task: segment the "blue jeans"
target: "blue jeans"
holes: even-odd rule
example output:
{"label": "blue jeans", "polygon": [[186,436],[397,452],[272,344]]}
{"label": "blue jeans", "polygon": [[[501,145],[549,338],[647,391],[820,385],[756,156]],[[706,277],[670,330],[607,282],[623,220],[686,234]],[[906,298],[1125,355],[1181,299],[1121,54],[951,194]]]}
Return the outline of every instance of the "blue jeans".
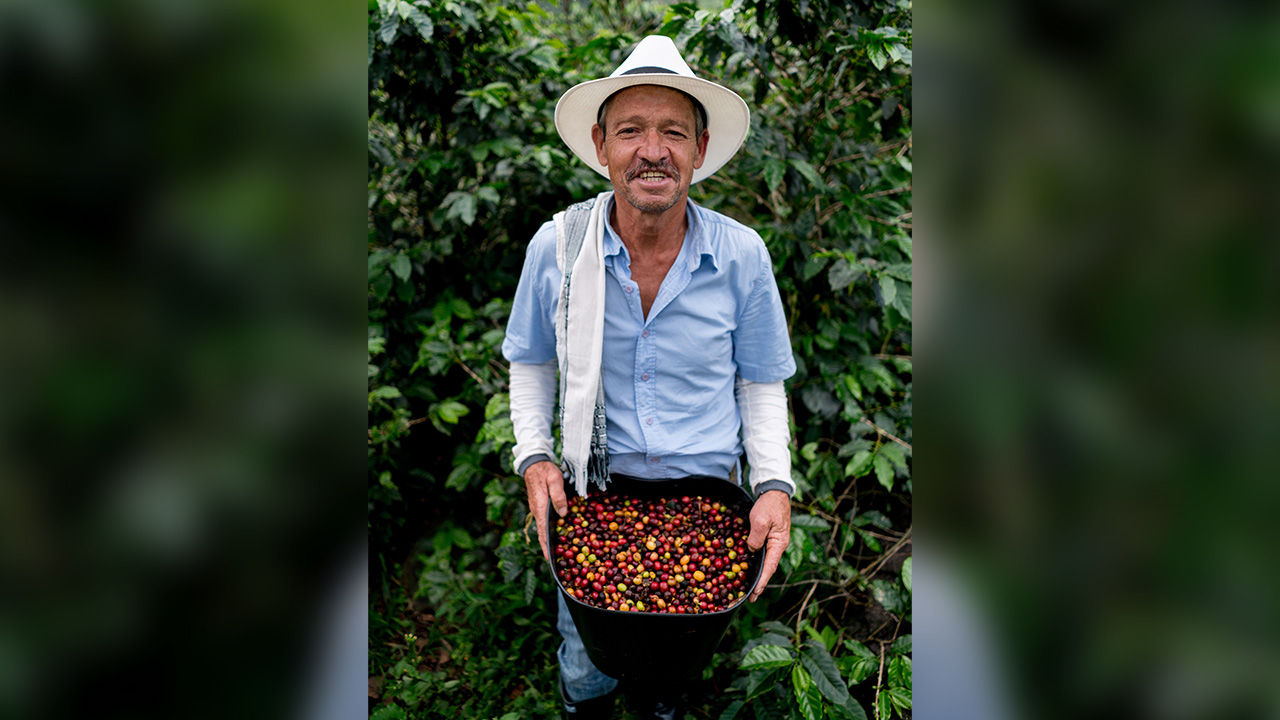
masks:
{"label": "blue jeans", "polygon": [[611,693],[617,686],[619,681],[599,671],[589,658],[561,593],[557,592],[558,610],[557,626],[563,641],[557,653],[562,679],[570,702],[580,702]]}

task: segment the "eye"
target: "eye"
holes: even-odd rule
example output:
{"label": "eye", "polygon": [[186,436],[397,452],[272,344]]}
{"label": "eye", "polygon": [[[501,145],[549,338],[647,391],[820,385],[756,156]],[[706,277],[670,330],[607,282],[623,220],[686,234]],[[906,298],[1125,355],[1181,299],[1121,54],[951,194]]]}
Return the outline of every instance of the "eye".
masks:
{"label": "eye", "polygon": [[619,136],[628,136],[636,134],[639,131],[633,127],[624,127],[619,129],[615,132]]}

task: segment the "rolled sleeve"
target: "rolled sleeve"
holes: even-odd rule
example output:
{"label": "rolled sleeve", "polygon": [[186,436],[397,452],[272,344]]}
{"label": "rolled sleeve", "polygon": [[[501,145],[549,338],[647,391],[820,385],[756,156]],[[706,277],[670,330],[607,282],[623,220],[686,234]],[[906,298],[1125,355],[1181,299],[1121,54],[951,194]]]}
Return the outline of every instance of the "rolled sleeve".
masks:
{"label": "rolled sleeve", "polygon": [[540,364],[555,358],[554,310],[559,273],[555,260],[555,231],[552,223],[546,223],[535,234],[527,249],[525,260],[508,321],[502,346],[503,357],[510,362]]}
{"label": "rolled sleeve", "polygon": [[750,293],[738,317],[737,327],[733,333],[734,359],[740,376],[749,381],[763,383],[778,382],[789,378],[796,370],[785,315],[768,253],[761,242],[760,249],[760,268]]}

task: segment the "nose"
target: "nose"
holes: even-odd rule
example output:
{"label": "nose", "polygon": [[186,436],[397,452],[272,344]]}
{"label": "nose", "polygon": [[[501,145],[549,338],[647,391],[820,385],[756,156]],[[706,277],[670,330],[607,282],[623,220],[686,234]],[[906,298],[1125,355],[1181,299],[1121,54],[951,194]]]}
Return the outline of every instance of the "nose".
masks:
{"label": "nose", "polygon": [[665,157],[666,151],[660,132],[655,128],[649,128],[644,134],[638,152],[641,159],[652,162],[656,162],[660,161]]}

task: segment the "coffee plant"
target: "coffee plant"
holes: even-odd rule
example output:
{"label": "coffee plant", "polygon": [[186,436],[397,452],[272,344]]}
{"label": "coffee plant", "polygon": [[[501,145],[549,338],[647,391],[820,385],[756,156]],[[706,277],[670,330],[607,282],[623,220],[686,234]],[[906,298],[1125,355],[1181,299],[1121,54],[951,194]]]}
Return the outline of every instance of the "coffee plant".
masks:
{"label": "coffee plant", "polygon": [[370,712],[373,717],[547,718],[556,714],[555,584],[534,535],[521,480],[513,474],[505,363],[499,351],[527,240],[554,211],[607,188],[607,182],[570,156],[555,131],[551,113],[560,94],[578,82],[609,74],[643,35],[672,35],[696,73],[736,89],[752,108],[752,130],[743,148],[726,167],[691,190],[693,200],[755,227],[769,247],[789,323],[798,372],[787,382],[793,425],[793,524],[790,544],[765,596],[740,608],[693,696],[692,716],[700,718],[891,718],[911,715],[911,476],[912,452],[911,27],[908,0],[658,3],[372,0],[369,5],[368,353],[369,361]]}

